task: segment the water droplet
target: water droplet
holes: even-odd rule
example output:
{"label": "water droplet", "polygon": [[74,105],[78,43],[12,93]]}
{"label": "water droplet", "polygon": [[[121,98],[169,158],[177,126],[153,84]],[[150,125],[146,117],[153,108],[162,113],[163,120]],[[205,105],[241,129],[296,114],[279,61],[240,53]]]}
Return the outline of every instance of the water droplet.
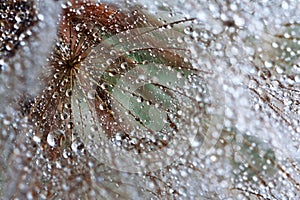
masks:
{"label": "water droplet", "polygon": [[214,155],[213,154],[210,158],[210,159],[212,162],[216,162],[217,161],[217,157]]}
{"label": "water droplet", "polygon": [[37,16],[40,21],[44,21],[44,15],[39,13]]}
{"label": "water droplet", "polygon": [[185,34],[189,35],[193,33],[193,27],[189,26],[185,28],[184,31]]}
{"label": "water droplet", "polygon": [[287,10],[288,8],[289,10],[289,3],[288,3],[285,1],[283,1],[281,5],[283,9]]}
{"label": "water droplet", "polygon": [[106,62],[108,65],[112,65],[114,62],[114,60],[110,58],[111,59],[107,59]]}
{"label": "water droplet", "polygon": [[2,70],[3,71],[6,70],[7,66],[7,65],[2,58],[1,60],[0,58],[0,74]]}
{"label": "water droplet", "polygon": [[137,97],[137,99],[136,99],[138,103],[141,103],[142,102],[142,98],[141,97]]}
{"label": "water droplet", "polygon": [[126,69],[128,65],[127,62],[122,62],[124,63],[120,63],[122,64],[120,65],[122,69]]}
{"label": "water droplet", "polygon": [[178,110],[177,113],[180,117],[183,113],[182,110]]}
{"label": "water droplet", "polygon": [[177,78],[179,79],[183,78],[183,74],[180,72],[177,73]]}
{"label": "water droplet", "polygon": [[75,26],[75,30],[79,32],[81,28],[81,24],[80,23]]}
{"label": "water droplet", "polygon": [[67,89],[65,94],[66,94],[67,97],[71,97],[72,95],[72,90],[71,89]]}
{"label": "water droplet", "polygon": [[87,95],[88,99],[95,99],[96,97],[96,92],[97,94],[96,90],[90,90]]}
{"label": "water droplet", "polygon": [[71,147],[72,151],[77,152],[75,153],[82,152],[84,149],[84,145],[82,141],[78,138],[76,139],[72,142]]}
{"label": "water droplet", "polygon": [[21,23],[24,19],[25,16],[24,13],[20,12],[16,14],[15,19],[17,23]]}
{"label": "water droplet", "polygon": [[105,111],[105,108],[101,103],[99,106],[99,109],[103,111],[104,109]]}
{"label": "water droplet", "polygon": [[73,129],[74,127],[74,123],[72,122],[68,122],[67,127],[69,129]]}
{"label": "water droplet", "polygon": [[40,143],[41,142],[41,138],[35,135],[34,137],[33,135],[33,141],[37,143]]}
{"label": "water droplet", "polygon": [[56,144],[54,135],[51,131],[49,134],[48,132],[47,138],[47,142],[50,146],[54,147]]}
{"label": "water droplet", "polygon": [[240,26],[244,26],[245,24],[245,19],[238,15],[234,15],[233,19],[234,17],[234,21],[235,25]]}
{"label": "water droplet", "polygon": [[63,157],[66,158],[70,157],[71,153],[66,149],[64,149],[63,152]]}
{"label": "water droplet", "polygon": [[272,45],[273,48],[278,48],[279,46],[280,45],[276,42],[273,42]]}
{"label": "water droplet", "polygon": [[60,76],[60,74],[58,73],[56,73],[52,76],[56,79],[58,79]]}
{"label": "water droplet", "polygon": [[11,117],[8,116],[3,119],[3,123],[4,125],[9,126],[11,123]]}
{"label": "water droplet", "polygon": [[13,44],[11,43],[7,43],[9,44],[5,44],[7,45],[5,46],[8,51],[11,51],[13,48]]}
{"label": "water droplet", "polygon": [[267,68],[271,68],[273,66],[272,62],[268,61],[264,61],[266,62],[264,63]]}
{"label": "water droplet", "polygon": [[92,125],[94,126],[91,126],[91,131],[93,132],[97,132],[99,130],[97,126],[96,125]]}
{"label": "water droplet", "polygon": [[58,98],[59,94],[58,92],[54,92],[52,96],[53,99],[54,97],[54,99]]}

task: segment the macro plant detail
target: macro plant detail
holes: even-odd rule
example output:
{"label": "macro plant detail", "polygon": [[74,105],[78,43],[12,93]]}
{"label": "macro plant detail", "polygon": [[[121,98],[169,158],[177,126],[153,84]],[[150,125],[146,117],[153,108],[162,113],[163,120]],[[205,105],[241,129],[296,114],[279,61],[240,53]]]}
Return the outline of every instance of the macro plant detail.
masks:
{"label": "macro plant detail", "polygon": [[[201,123],[199,116],[204,113],[201,104],[202,98],[196,91],[201,90],[205,93],[205,88],[192,89],[191,84],[202,84],[198,73],[199,69],[193,67],[186,58],[186,49],[176,44],[180,34],[174,31],[165,30],[161,33],[161,29],[183,23],[189,23],[189,19],[162,24],[158,21],[151,22],[141,13],[133,10],[133,14],[123,14],[115,8],[101,4],[88,4],[83,11],[76,3],[63,9],[63,14],[59,29],[59,38],[49,60],[49,74],[42,78],[47,80],[48,84],[41,96],[36,98],[30,107],[21,108],[29,117],[36,128],[33,136],[38,142],[54,149],[71,145],[73,151],[84,150],[84,145],[93,145],[92,149],[98,149],[104,146],[105,135],[108,140],[109,148],[113,145],[140,153],[157,150],[167,146],[170,141],[177,137],[177,148],[179,148],[179,141],[190,139],[199,132],[197,128],[189,135],[183,131],[193,125],[197,126]],[[189,120],[186,115],[193,115],[194,119]],[[104,157],[105,152],[96,152]],[[173,39],[169,34],[176,34]],[[161,41],[156,40],[157,35]],[[120,18],[126,19],[121,21]]]}
{"label": "macro plant detail", "polygon": [[[37,167],[47,165],[51,174],[39,176],[41,180],[29,180],[30,173],[38,177],[33,167],[30,171],[22,171],[20,176],[26,181],[32,182],[32,197],[37,197],[38,193],[44,188],[43,198],[51,198],[60,194],[54,192],[52,178],[63,178],[55,175],[60,168],[56,163],[63,159],[68,159],[66,165],[74,165],[83,155],[92,159],[97,163],[121,170],[137,173],[145,173],[149,170],[160,169],[182,155],[195,135],[204,134],[205,130],[202,117],[208,122],[209,116],[204,109],[204,96],[206,92],[205,83],[199,72],[208,73],[194,66],[188,58],[188,50],[184,45],[184,41],[178,42],[179,38],[184,36],[182,24],[192,24],[194,19],[184,19],[169,22],[155,19],[150,15],[138,10],[134,6],[126,12],[110,4],[81,1],[75,1],[62,5],[62,14],[58,23],[57,39],[46,64],[37,79],[46,87],[36,96],[25,93],[18,98],[19,115],[27,121],[28,126],[25,130],[34,151],[38,156],[34,158]],[[14,197],[22,197],[24,188],[15,192]],[[85,169],[80,169],[81,174],[86,174]],[[40,162],[40,156],[48,159]],[[110,193],[118,195],[112,188]],[[195,127],[193,131],[187,132],[191,127]],[[161,153],[157,151],[169,147]],[[120,149],[125,152],[120,156]],[[127,158],[127,153],[132,156]],[[120,157],[120,162],[116,157]]]}
{"label": "macro plant detail", "polygon": [[271,2],[235,1],[157,1],[98,1],[94,0],[46,1],[7,0],[0,2],[0,41],[4,44],[0,48],[0,148],[0,196],[6,199],[219,199],[298,199],[300,187],[298,155],[299,137],[299,69],[298,65],[299,43],[298,3],[294,1]]}

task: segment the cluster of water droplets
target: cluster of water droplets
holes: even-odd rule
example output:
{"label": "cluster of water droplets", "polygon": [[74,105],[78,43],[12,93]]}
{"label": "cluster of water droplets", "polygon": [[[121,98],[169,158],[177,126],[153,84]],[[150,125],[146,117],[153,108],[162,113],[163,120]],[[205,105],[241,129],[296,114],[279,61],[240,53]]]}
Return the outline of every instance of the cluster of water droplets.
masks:
{"label": "cluster of water droplets", "polygon": [[[102,15],[112,15],[103,18],[105,26],[88,21],[82,23],[85,10],[93,11],[87,2],[79,6],[71,2],[49,1],[17,1],[8,5],[0,4],[1,20],[0,38],[5,45],[0,46],[0,109],[0,149],[2,153],[0,160],[0,194],[6,198],[33,199],[73,199],[77,198],[96,199],[118,198],[125,199],[143,198],[164,199],[243,199],[247,198],[286,199],[298,199],[300,194],[298,153],[299,139],[299,57],[300,47],[299,38],[298,1],[269,2],[237,1],[185,1],[177,0],[169,4],[157,1],[118,1],[114,6],[106,8]],[[64,24],[57,14],[67,16]],[[118,22],[118,17],[125,17],[124,24]],[[147,6],[143,10],[137,4]]]}

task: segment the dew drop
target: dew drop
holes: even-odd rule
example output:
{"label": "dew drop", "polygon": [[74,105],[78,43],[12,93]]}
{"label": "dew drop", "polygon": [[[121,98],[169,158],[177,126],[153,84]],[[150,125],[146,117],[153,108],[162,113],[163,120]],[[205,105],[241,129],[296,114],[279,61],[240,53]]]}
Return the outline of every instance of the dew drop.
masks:
{"label": "dew drop", "polygon": [[70,157],[71,153],[66,149],[64,149],[63,152],[63,157],[66,158]]}
{"label": "dew drop", "polygon": [[273,42],[272,45],[273,48],[278,48],[279,46],[279,44],[275,42]]}
{"label": "dew drop", "polygon": [[104,110],[106,109],[104,107],[101,103],[99,106],[99,109],[103,111]]}
{"label": "dew drop", "polygon": [[33,141],[37,143],[40,143],[41,142],[41,138],[35,135],[34,137],[33,135]]}
{"label": "dew drop", "polygon": [[21,23],[24,19],[24,13],[19,12],[19,13],[16,14],[15,19],[17,23]]}
{"label": "dew drop", "polygon": [[88,99],[95,99],[96,97],[96,90],[90,90],[87,95]]}
{"label": "dew drop", "polygon": [[80,152],[84,149],[84,145],[82,141],[78,138],[76,139],[72,142],[71,147],[72,151],[74,151],[76,153]]}
{"label": "dew drop", "polygon": [[189,26],[190,27],[186,27],[184,30],[184,33],[188,35],[192,33],[193,32],[193,28]]}
{"label": "dew drop", "polygon": [[68,122],[67,127],[69,129],[73,129],[74,127],[74,123],[72,122]]}
{"label": "dew drop", "polygon": [[266,62],[264,63],[267,68],[271,68],[273,66],[272,62],[268,61],[264,61]]}
{"label": "dew drop", "polygon": [[65,94],[66,94],[67,97],[71,97],[72,95],[72,90],[71,89],[67,89]]}
{"label": "dew drop", "polygon": [[180,72],[177,73],[177,78],[180,79],[183,77],[183,74]]}
{"label": "dew drop", "polygon": [[54,147],[56,144],[54,136],[52,132],[48,134],[47,137],[47,142],[50,146]]}
{"label": "dew drop", "polygon": [[54,92],[52,96],[53,99],[54,97],[54,99],[58,98],[59,93],[58,92]]}
{"label": "dew drop", "polygon": [[127,62],[123,62],[122,64],[121,62],[121,67],[122,69],[126,69],[127,67]]}
{"label": "dew drop", "polygon": [[136,99],[138,103],[141,103],[142,102],[142,98],[140,97],[139,97]]}
{"label": "dew drop", "polygon": [[93,132],[97,132],[99,130],[97,126],[96,125],[92,125],[94,126],[91,126],[91,131]]}
{"label": "dew drop", "polygon": [[13,48],[13,44],[11,43],[7,43],[9,44],[5,44],[7,45],[5,46],[8,51],[11,51]]}

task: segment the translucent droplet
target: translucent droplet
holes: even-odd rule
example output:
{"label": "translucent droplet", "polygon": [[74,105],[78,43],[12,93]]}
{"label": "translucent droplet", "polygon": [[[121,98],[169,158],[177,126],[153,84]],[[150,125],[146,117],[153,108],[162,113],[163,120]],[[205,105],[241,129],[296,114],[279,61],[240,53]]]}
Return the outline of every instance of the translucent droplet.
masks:
{"label": "translucent droplet", "polygon": [[238,26],[244,26],[245,24],[245,19],[243,18],[238,15],[234,15],[233,19],[234,17],[234,23]]}
{"label": "translucent droplet", "polygon": [[81,25],[82,24],[77,24],[75,27],[75,29],[76,31],[80,31]]}
{"label": "translucent droplet", "polygon": [[82,141],[78,138],[72,142],[71,147],[72,150],[77,153],[83,150],[84,149],[84,145]]}
{"label": "translucent droplet", "polygon": [[273,66],[272,62],[268,61],[264,61],[266,62],[264,63],[267,68],[271,68]]}
{"label": "translucent droplet", "polygon": [[59,73],[55,73],[53,77],[56,79],[57,79],[61,76],[60,75]]}
{"label": "translucent droplet", "polygon": [[68,130],[69,129],[73,129],[74,127],[74,123],[73,122],[69,122],[67,125]]}
{"label": "translucent droplet", "polygon": [[67,97],[71,97],[72,95],[72,90],[71,89],[67,89],[65,94],[66,94]]}
{"label": "translucent droplet", "polygon": [[274,48],[278,48],[279,47],[278,43],[274,42],[272,44],[273,49]]}
{"label": "translucent droplet", "polygon": [[23,22],[22,21],[24,18],[24,13],[19,12],[19,13],[16,14],[15,19],[17,23]]}
{"label": "translucent droplet", "polygon": [[178,110],[177,113],[180,117],[183,113],[182,110]]}
{"label": "translucent droplet", "polygon": [[106,63],[109,65],[113,64],[114,63],[113,59],[107,59]]}
{"label": "translucent droplet", "polygon": [[3,120],[3,124],[7,126],[11,124],[11,118],[9,117],[5,117]]}
{"label": "translucent droplet", "polygon": [[7,65],[2,58],[1,60],[0,58],[0,74],[1,72],[1,71],[6,69]]}
{"label": "translucent droplet", "polygon": [[33,135],[33,141],[37,143],[40,143],[41,142],[41,138],[35,135],[34,137]]}
{"label": "translucent droplet", "polygon": [[190,27],[186,27],[184,30],[184,33],[188,35],[192,33],[193,32],[193,28],[189,26]]}
{"label": "translucent droplet", "polygon": [[44,15],[40,14],[37,15],[37,16],[40,21],[44,21]]}
{"label": "translucent droplet", "polygon": [[9,44],[5,44],[7,45],[5,46],[8,51],[11,51],[13,48],[13,44],[11,43],[7,43]]}
{"label": "translucent droplet", "polygon": [[93,132],[97,132],[99,130],[97,126],[93,125],[92,127],[91,125],[91,131]]}
{"label": "translucent droplet", "polygon": [[122,64],[120,65],[122,69],[126,69],[127,67],[127,62],[122,62],[124,63],[120,63]]}
{"label": "translucent droplet", "polygon": [[65,106],[66,109],[71,109],[72,106],[70,105],[72,104],[66,103]]}
{"label": "translucent droplet", "polygon": [[54,99],[58,98],[59,93],[58,92],[54,92],[52,96],[53,99],[54,97]]}
{"label": "translucent droplet", "polygon": [[100,111],[101,110],[105,110],[104,106],[101,104],[99,106]]}
{"label": "translucent droplet", "polygon": [[142,98],[140,97],[138,97],[137,100],[138,103],[141,103],[142,102]]}
{"label": "translucent droplet", "polygon": [[177,78],[180,79],[183,77],[183,74],[179,72],[177,74]]}
{"label": "translucent droplet", "polygon": [[87,95],[88,99],[95,99],[96,97],[96,90],[90,90]]}
{"label": "translucent droplet", "polygon": [[64,149],[63,152],[63,157],[66,158],[70,157],[71,154],[70,153],[67,149]]}
{"label": "translucent droplet", "polygon": [[56,145],[55,138],[52,132],[48,134],[47,137],[47,142],[50,146],[54,147]]}

